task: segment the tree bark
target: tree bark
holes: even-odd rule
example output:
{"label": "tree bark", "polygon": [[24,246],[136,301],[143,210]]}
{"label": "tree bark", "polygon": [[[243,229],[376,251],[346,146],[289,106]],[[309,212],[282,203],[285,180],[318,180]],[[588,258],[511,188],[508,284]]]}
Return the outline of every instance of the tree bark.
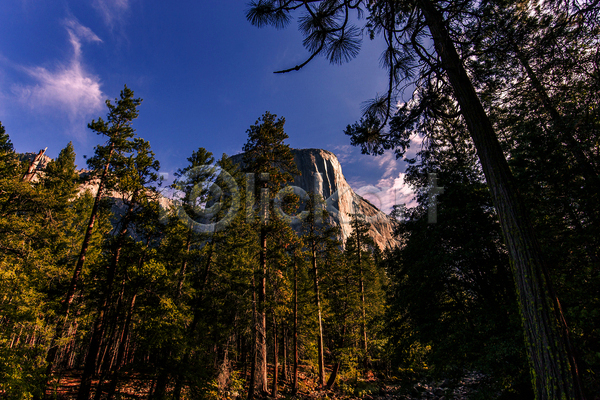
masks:
{"label": "tree bark", "polygon": [[567,328],[560,311],[560,305],[552,293],[544,261],[527,213],[513,183],[513,178],[492,125],[478,97],[454,46],[441,13],[430,0],[418,0],[418,6],[423,13],[431,33],[436,51],[441,60],[474,143],[498,214],[511,260],[530,363],[533,386],[538,399],[583,399],[574,357],[568,351],[570,347]]}
{"label": "tree bark", "polygon": [[339,362],[336,362],[330,375],[326,386],[327,389],[331,389],[334,385],[336,381],[337,377],[339,371],[341,366],[341,362],[337,361]]}

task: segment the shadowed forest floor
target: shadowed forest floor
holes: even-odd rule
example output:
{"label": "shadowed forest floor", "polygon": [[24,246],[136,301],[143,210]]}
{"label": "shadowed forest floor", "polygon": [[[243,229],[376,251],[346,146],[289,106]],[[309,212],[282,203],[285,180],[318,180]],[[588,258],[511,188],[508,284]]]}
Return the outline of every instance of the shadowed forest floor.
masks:
{"label": "shadowed forest floor", "polygon": [[[278,399],[338,399],[342,400],[359,399],[393,399],[404,400],[421,399],[444,400],[455,399],[459,400],[468,399],[472,394],[476,394],[479,385],[484,376],[477,373],[469,373],[460,379],[453,381],[446,379],[435,381],[424,378],[420,379],[377,378],[369,373],[370,378],[360,379],[340,380],[332,390],[322,390],[316,387],[316,382],[305,373],[299,373],[299,391],[296,396],[291,396],[291,388],[283,380],[280,384]],[[116,399],[147,399],[151,390],[153,382],[151,377],[140,374],[123,375]],[[63,400],[71,400],[76,398],[80,379],[80,371],[70,371],[63,374],[55,385],[53,398]],[[215,386],[215,390],[204,394],[206,399],[246,399],[247,391],[218,390]],[[272,395],[258,398],[273,399]],[[92,385],[96,386],[98,381],[94,380]],[[196,398],[186,396],[181,398]]]}

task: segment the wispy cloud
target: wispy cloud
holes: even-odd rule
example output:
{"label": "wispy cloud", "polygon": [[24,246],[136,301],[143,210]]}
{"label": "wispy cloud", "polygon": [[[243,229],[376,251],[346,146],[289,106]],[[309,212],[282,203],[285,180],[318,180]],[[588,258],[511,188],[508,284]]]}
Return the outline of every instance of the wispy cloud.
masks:
{"label": "wispy cloud", "polygon": [[421,149],[423,142],[424,138],[416,134],[411,137],[410,142],[410,147],[407,151],[405,155],[405,158],[414,158],[419,151],[421,151]]}
{"label": "wispy cloud", "polygon": [[109,27],[113,28],[116,23],[122,21],[124,16],[128,10],[130,5],[130,0],[93,0],[92,3],[93,7],[99,12],[102,17],[104,21]]}
{"label": "wispy cloud", "polygon": [[356,148],[350,145],[335,145],[337,146],[333,146],[333,150],[341,164],[343,164],[350,163],[354,161],[353,152]]}
{"label": "wispy cloud", "polygon": [[388,178],[395,173],[399,166],[399,162],[396,158],[395,153],[388,151],[382,155],[375,158],[379,168],[383,170],[382,179]]}
{"label": "wispy cloud", "polygon": [[102,108],[105,96],[102,92],[99,78],[87,72],[82,64],[82,42],[103,42],[91,29],[81,25],[76,19],[72,18],[63,22],[69,36],[69,41],[73,49],[73,55],[67,63],[59,63],[52,69],[41,67],[19,67],[37,83],[27,86],[13,85],[13,93],[17,94],[18,98],[36,110],[44,109],[52,111],[59,110],[67,113],[72,122],[76,121],[85,116]]}
{"label": "wispy cloud", "polygon": [[[394,205],[404,205],[409,208],[417,205],[413,190],[404,182],[405,175],[403,171],[407,163],[402,159],[396,159],[396,153],[390,150],[381,155],[374,157],[361,156],[359,149],[350,145],[331,146],[342,166],[359,162],[361,166],[360,170],[354,172],[359,173],[349,179],[349,183],[355,192],[366,199],[382,211],[386,213],[390,213]],[[412,158],[421,150],[422,138],[417,135],[412,135],[410,144],[410,148],[403,158]]]}
{"label": "wispy cloud", "polygon": [[355,189],[355,192],[366,199],[385,213],[389,213],[394,205],[399,205],[403,204],[407,207],[412,207],[416,205],[416,201],[412,189],[404,182],[405,173],[400,172],[393,177],[384,178],[380,179],[376,185],[366,185]]}
{"label": "wispy cloud", "polygon": [[80,24],[78,20],[74,18],[68,18],[63,21],[63,23],[71,35],[75,35],[76,37],[89,42],[103,42],[91,29]]}

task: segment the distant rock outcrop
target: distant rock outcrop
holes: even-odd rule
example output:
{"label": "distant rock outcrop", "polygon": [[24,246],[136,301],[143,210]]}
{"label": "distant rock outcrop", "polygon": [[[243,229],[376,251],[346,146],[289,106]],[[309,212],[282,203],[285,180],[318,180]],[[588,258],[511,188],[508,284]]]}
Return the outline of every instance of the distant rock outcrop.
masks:
{"label": "distant rock outcrop", "polygon": [[27,171],[23,177],[23,180],[29,182],[37,182],[39,178],[38,174],[45,169],[47,165],[52,159],[45,155],[46,148],[39,151],[39,153],[29,153],[19,154],[18,157],[20,161],[25,162],[29,164]]}
{"label": "distant rock outcrop", "polygon": [[[332,222],[340,227],[341,238],[344,242],[350,235],[352,230],[350,223],[351,215],[356,214],[363,216],[366,221],[370,226],[369,234],[380,249],[398,246],[398,242],[393,235],[394,221],[367,200],[355,193],[344,177],[340,163],[335,154],[329,151],[321,149],[293,149],[294,158],[301,175],[295,177],[293,185],[302,188],[305,192],[317,192],[325,199]],[[78,171],[82,180],[79,190],[80,195],[89,190],[94,196],[98,189],[99,178],[89,179],[90,171],[84,170]],[[51,159],[42,155],[39,161],[39,165],[35,164],[34,173],[40,173]],[[173,200],[161,196],[159,203],[165,208],[170,208]],[[231,157],[233,162],[239,165],[243,165],[243,153]],[[24,161],[32,162],[37,155],[33,153],[28,153],[21,156]],[[118,193],[107,193],[108,197],[119,198]]]}
{"label": "distant rock outcrop", "polygon": [[[393,234],[393,228],[394,222],[385,214],[365,199],[355,193],[346,180],[342,172],[342,168],[335,154],[329,151],[321,149],[293,149],[295,162],[302,175],[294,178],[294,185],[301,188],[307,192],[317,192],[327,201],[327,208],[334,223],[340,227],[343,242],[350,236],[352,229],[350,225],[350,215],[355,214],[362,215],[366,221],[370,225],[369,234],[380,249],[395,247],[398,243]],[[243,154],[239,154],[230,158],[236,163],[242,165]]]}

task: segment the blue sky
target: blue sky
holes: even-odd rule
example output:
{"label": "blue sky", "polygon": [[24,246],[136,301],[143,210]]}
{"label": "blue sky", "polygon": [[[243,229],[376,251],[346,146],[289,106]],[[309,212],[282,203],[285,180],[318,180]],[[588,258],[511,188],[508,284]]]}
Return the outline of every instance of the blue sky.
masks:
{"label": "blue sky", "polygon": [[91,0],[87,1],[25,0],[3,0],[0,10],[0,118],[18,152],[35,152],[47,146],[49,156],[54,157],[70,141],[74,143],[79,168],[86,166],[82,155],[91,155],[99,138],[87,128],[87,123],[106,114],[105,100],[116,98],[125,84],[144,100],[134,126],[139,136],[148,139],[162,166],[161,170],[169,174],[182,167],[193,150],[202,146],[217,155],[239,153],[246,140],[246,130],[266,111],[285,117],[289,143],[293,148],[323,148],[338,154],[346,177],[355,190],[386,211],[395,202],[403,202],[409,191],[402,182],[403,165],[390,154],[379,157],[365,156],[349,145],[349,138],[343,134],[344,127],[360,119],[362,102],[386,89],[386,76],[379,64],[382,43],[364,38],[359,58],[341,66],[331,65],[323,58],[318,58],[299,72],[280,75],[272,72],[301,63],[307,56],[295,21],[285,30],[254,27],[245,20],[246,0],[216,0],[168,2],[149,0]]}

